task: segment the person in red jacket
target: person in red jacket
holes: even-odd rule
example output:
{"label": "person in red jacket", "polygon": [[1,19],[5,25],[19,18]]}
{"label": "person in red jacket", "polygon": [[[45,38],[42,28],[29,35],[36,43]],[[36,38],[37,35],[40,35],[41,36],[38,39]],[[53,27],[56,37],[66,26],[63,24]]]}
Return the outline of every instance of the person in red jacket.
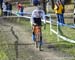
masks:
{"label": "person in red jacket", "polygon": [[22,4],[20,3],[18,3],[18,11],[20,11]]}

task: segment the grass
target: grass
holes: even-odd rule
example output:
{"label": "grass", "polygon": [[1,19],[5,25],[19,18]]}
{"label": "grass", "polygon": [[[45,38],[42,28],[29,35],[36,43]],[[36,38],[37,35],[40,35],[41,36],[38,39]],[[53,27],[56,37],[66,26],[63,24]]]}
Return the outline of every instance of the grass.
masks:
{"label": "grass", "polygon": [[[55,45],[57,48],[58,49],[63,52],[68,53],[70,55],[75,56],[75,50],[74,52],[75,48],[75,44],[73,44],[69,42],[62,40],[64,39],[59,39],[59,41],[57,41],[57,34],[56,36],[53,32],[51,36],[49,32],[50,27],[49,29],[49,24],[47,24],[47,27],[45,31],[42,32],[45,32],[45,36],[44,36],[47,42],[51,43],[55,43]],[[75,30],[67,27],[60,27],[60,34],[70,39],[74,39],[75,41]],[[56,26],[53,26],[53,29],[56,30]]]}
{"label": "grass", "polygon": [[[7,33],[9,32],[1,32],[0,30],[0,60],[10,60],[10,57],[12,60],[15,56],[14,52],[15,54],[14,46],[8,45],[8,44],[10,37],[8,39],[8,37]],[[11,53],[12,52],[14,53]],[[12,56],[12,57],[11,58],[11,56]]]}
{"label": "grass", "polygon": [[0,17],[1,15],[1,8],[0,10]]}
{"label": "grass", "polygon": [[2,51],[4,50],[0,51],[0,60],[8,60],[8,58],[4,51]]}
{"label": "grass", "polygon": [[[0,60],[8,60],[7,54],[6,50],[7,52],[8,47],[7,42],[3,40],[5,40],[4,34],[0,32]],[[5,46],[1,44],[7,44]]]}

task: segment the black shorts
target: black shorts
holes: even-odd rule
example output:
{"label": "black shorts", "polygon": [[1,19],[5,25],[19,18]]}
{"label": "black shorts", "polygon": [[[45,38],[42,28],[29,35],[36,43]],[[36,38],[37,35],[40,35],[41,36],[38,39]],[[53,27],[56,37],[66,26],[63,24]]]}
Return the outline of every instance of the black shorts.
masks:
{"label": "black shorts", "polygon": [[34,19],[34,23],[35,23],[39,26],[43,25],[41,23],[41,18],[32,18]]}

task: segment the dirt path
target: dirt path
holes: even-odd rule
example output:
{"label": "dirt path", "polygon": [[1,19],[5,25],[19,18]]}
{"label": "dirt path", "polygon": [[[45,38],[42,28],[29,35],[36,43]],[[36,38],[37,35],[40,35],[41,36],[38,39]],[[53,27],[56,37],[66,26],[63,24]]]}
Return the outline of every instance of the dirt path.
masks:
{"label": "dirt path", "polygon": [[[55,50],[54,48],[48,49],[47,46],[49,46],[44,44],[43,47],[42,45],[43,51],[39,51],[38,48],[35,48],[35,44],[34,43],[31,39],[31,33],[25,32],[24,27],[21,26],[16,24],[11,23],[7,23],[6,21],[1,18],[0,19],[0,31],[6,31],[5,35],[6,33],[8,40],[8,41],[10,44],[14,44],[16,40],[17,42],[18,40],[18,46],[17,55],[18,59],[15,58],[17,57],[13,58],[15,57],[11,58],[13,59],[9,58],[12,60],[71,60],[70,56],[68,56],[60,52]],[[10,56],[12,56],[15,55],[16,57],[16,50],[15,52],[11,51],[9,52],[14,54]],[[16,34],[17,38],[15,36]]]}
{"label": "dirt path", "polygon": [[[41,57],[37,59],[40,60],[69,60],[69,57],[68,59],[69,56],[66,56],[60,52],[56,51],[49,50],[46,46],[47,45],[43,45],[43,50],[45,51],[40,52],[42,51],[39,51],[36,47],[35,49],[35,45],[32,43],[35,43],[31,40],[31,36],[26,32],[24,32],[24,29],[22,27],[18,26],[12,26],[15,28],[13,28],[16,34],[19,38],[19,43],[23,44],[21,43],[26,44],[31,44],[33,45],[28,45],[27,48],[31,51],[36,54],[38,54],[39,57]],[[34,57],[33,54],[32,57]],[[44,46],[45,46],[45,47],[44,48]],[[33,60],[33,59],[32,58],[32,60]]]}

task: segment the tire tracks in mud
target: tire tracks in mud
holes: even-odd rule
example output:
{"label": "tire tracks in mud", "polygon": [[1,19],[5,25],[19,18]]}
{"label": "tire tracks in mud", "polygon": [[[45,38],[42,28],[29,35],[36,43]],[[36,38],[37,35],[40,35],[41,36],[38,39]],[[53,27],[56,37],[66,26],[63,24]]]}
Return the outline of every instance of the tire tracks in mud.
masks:
{"label": "tire tracks in mud", "polygon": [[16,60],[18,60],[18,42],[19,38],[18,37],[15,33],[14,29],[13,31],[13,26],[11,26],[11,31],[15,38],[16,38],[15,45],[16,56]]}

